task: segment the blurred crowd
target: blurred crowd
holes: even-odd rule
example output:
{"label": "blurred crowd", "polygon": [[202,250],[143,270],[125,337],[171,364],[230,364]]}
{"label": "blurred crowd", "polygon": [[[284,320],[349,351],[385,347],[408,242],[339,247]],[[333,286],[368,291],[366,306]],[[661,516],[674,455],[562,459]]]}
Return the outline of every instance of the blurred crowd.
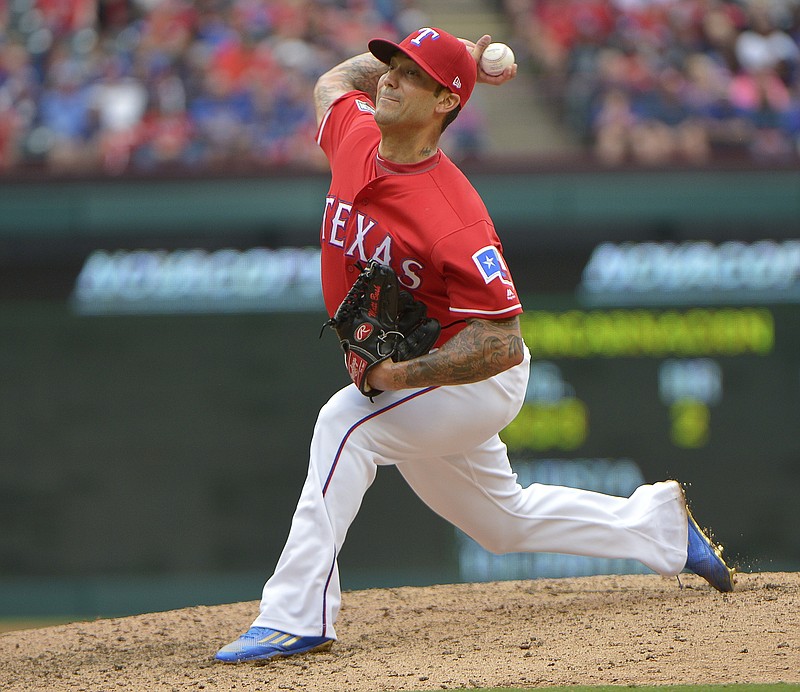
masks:
{"label": "blurred crowd", "polygon": [[501,4],[516,26],[515,40],[538,74],[537,82],[562,119],[599,160],[610,165],[632,162],[654,165],[675,162],[699,164],[733,158],[766,163],[797,162],[800,148],[800,0],[503,0]]}
{"label": "blurred crowd", "polygon": [[[399,39],[430,20],[409,0],[0,0],[0,174],[33,168],[58,173],[236,169],[284,166],[323,167],[324,161],[314,141],[313,83],[331,65],[364,50],[367,40],[378,35]],[[534,73],[537,95],[551,105],[554,115],[595,158],[609,165],[633,162],[656,165],[678,161],[700,165],[725,158],[772,163],[800,160],[800,0],[486,0],[486,7],[507,13],[519,62]],[[463,112],[446,134],[447,151],[459,161],[486,154],[480,104]]]}
{"label": "blurred crowd", "polygon": [[101,172],[116,174],[132,170],[201,169],[323,164],[316,144],[312,89],[317,77],[338,61],[364,51],[368,39],[379,35],[397,39],[426,21],[408,0],[49,0],[0,0],[0,173],[32,167],[53,172]]}

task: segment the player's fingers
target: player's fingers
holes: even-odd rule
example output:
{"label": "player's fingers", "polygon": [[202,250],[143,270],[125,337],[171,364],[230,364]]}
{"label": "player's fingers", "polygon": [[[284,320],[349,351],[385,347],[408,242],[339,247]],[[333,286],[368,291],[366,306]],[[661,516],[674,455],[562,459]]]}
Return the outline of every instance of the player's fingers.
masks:
{"label": "player's fingers", "polygon": [[492,41],[491,35],[485,34],[477,40],[472,50],[472,54],[475,60],[479,62],[482,55],[485,50]]}
{"label": "player's fingers", "polygon": [[500,85],[516,77],[518,68],[517,62],[505,68],[503,72],[498,75],[490,75],[481,69],[479,72],[479,81],[491,85]]}

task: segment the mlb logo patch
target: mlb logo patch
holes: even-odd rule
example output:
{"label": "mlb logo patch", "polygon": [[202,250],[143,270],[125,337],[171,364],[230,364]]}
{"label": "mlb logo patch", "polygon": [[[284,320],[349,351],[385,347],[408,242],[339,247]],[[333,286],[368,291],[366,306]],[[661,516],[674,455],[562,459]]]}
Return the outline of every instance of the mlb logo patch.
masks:
{"label": "mlb logo patch", "polygon": [[487,246],[473,254],[472,258],[487,285],[493,280],[498,279],[504,284],[513,285],[504,261],[497,249],[493,246]]}
{"label": "mlb logo patch", "polygon": [[373,115],[375,114],[375,110],[370,103],[356,98],[355,103],[358,109],[363,112],[369,113]]}

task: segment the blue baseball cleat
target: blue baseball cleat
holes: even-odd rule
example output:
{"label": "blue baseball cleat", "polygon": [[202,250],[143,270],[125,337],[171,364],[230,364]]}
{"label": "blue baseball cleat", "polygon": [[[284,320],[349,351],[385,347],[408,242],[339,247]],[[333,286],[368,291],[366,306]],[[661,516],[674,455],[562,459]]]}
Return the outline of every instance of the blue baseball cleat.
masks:
{"label": "blue baseball cleat", "polygon": [[708,583],[720,592],[731,592],[734,588],[733,577],[735,570],[728,567],[722,556],[722,546],[714,544],[698,525],[687,506],[688,522],[688,542],[687,559],[685,568],[705,579]]}
{"label": "blue baseball cleat", "polygon": [[241,635],[238,639],[223,647],[217,653],[214,659],[228,663],[235,663],[253,661],[265,661],[272,658],[288,656],[307,652],[318,651],[330,648],[333,640],[325,637],[305,637],[297,636],[265,627],[251,627],[245,634]]}

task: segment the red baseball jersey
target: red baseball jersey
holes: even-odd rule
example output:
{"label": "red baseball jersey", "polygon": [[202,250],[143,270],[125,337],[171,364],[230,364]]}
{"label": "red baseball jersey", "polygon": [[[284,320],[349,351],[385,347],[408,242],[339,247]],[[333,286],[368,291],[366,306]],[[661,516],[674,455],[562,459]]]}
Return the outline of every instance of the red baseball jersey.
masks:
{"label": "red baseball jersey", "polygon": [[327,311],[332,316],[359,272],[354,264],[374,259],[393,267],[402,286],[428,307],[428,315],[451,327],[444,330],[438,346],[464,327],[464,318],[502,319],[522,313],[522,307],[502,252],[502,247],[484,203],[464,175],[441,150],[418,164],[400,165],[382,159],[377,152],[381,134],[374,120],[374,105],[364,92],[349,92],[331,105],[320,125],[316,139],[330,162],[332,176],[320,234],[322,288]]}

